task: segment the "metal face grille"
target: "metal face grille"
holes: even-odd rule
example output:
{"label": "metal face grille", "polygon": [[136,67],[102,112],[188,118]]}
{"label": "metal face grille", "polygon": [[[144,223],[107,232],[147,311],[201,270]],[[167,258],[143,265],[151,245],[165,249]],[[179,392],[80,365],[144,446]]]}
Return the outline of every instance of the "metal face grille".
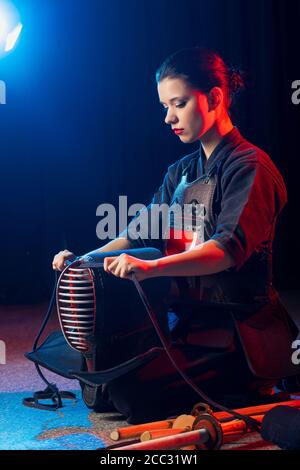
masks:
{"label": "metal face grille", "polygon": [[92,272],[89,268],[82,269],[69,267],[63,271],[59,279],[57,287],[57,310],[60,323],[64,336],[71,347],[83,353],[91,352],[88,337],[95,333],[96,308],[95,287]]}

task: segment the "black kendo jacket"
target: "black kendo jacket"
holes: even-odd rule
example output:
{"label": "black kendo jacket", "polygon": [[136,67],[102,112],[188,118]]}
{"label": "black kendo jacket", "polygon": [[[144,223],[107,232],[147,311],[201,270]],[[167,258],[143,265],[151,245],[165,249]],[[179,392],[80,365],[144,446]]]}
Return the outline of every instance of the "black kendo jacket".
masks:
{"label": "black kendo jacket", "polygon": [[[195,204],[202,204],[204,208],[203,219],[204,229],[198,243],[212,239],[219,243],[231,256],[234,262],[234,266],[220,273],[206,276],[176,278],[180,299],[187,302],[191,300],[198,302],[202,306],[212,305],[230,313],[243,345],[251,368],[258,376],[269,377],[277,377],[299,373],[291,363],[291,343],[296,334],[296,330],[280,301],[272,283],[272,248],[277,218],[287,201],[287,193],[284,181],[279,171],[266,153],[242,137],[238,129],[234,127],[221,141],[207,160],[202,148],[180,159],[169,167],[162,184],[154,196],[151,203],[141,215],[149,217],[154,204]],[[151,240],[151,222],[149,218],[149,237],[145,240],[136,240],[132,243],[136,246],[156,246],[166,255],[174,253],[170,240]],[[130,226],[136,222],[135,218],[128,227],[127,235],[130,240]],[[169,223],[171,228],[177,225],[173,218]],[[184,243],[179,251],[184,251],[187,247]],[[217,321],[222,318],[217,314]]]}

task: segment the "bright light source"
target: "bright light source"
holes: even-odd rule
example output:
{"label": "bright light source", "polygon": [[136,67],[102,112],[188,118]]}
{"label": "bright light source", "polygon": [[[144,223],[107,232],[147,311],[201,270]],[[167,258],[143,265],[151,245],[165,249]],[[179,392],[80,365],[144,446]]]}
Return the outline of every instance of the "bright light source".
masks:
{"label": "bright light source", "polygon": [[7,52],[13,49],[20,35],[23,25],[20,23],[18,23],[16,27],[7,35],[5,44],[4,51]]}
{"label": "bright light source", "polygon": [[12,50],[15,46],[22,30],[22,24],[20,21],[19,15],[16,9],[10,1],[6,0],[0,0],[0,55],[7,53]]}

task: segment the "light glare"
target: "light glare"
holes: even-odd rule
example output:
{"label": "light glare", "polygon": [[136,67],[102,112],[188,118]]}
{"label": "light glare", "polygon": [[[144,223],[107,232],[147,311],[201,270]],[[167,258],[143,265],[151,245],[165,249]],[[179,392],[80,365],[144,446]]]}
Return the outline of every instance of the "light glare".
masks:
{"label": "light glare", "polygon": [[20,35],[23,26],[21,23],[17,23],[19,24],[7,35],[5,45],[4,51],[7,52],[8,52],[13,49]]}

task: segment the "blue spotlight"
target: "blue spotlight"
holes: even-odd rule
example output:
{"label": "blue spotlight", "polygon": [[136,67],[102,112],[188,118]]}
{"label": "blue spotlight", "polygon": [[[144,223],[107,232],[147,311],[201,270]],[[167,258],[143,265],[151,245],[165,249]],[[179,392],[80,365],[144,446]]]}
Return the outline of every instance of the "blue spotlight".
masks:
{"label": "blue spotlight", "polygon": [[11,51],[15,46],[21,33],[23,26],[20,20],[19,15],[15,7],[7,0],[0,0],[0,57],[7,53]]}

